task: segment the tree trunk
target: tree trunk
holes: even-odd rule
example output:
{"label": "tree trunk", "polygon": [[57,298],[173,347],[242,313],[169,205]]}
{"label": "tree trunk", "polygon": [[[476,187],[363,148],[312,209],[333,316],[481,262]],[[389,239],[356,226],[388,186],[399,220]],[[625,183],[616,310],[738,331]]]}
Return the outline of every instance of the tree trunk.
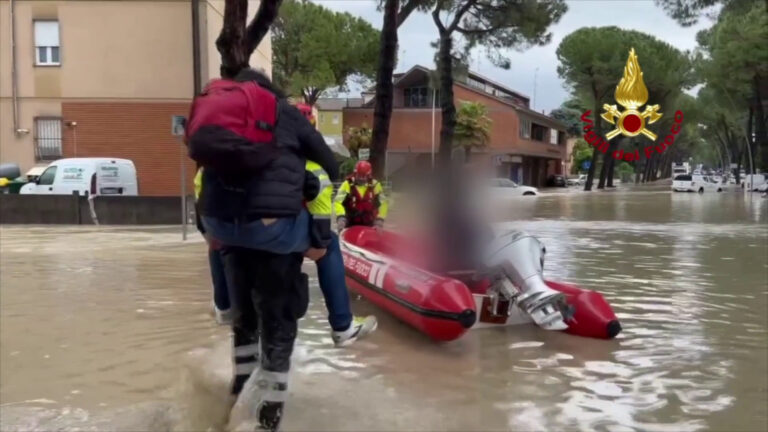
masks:
{"label": "tree trunk", "polygon": [[257,13],[247,28],[247,57],[249,57],[258,46],[264,37],[268,32],[271,25],[277,17],[282,0],[261,0]]}
{"label": "tree trunk", "polygon": [[386,0],[384,8],[384,21],[380,37],[381,43],[381,48],[377,73],[374,115],[370,161],[376,177],[382,178],[386,172],[385,164],[390,124],[393,106],[394,87],[393,82],[393,72],[396,65],[398,41],[397,27],[398,23],[397,17],[400,0]]}
{"label": "tree trunk", "polygon": [[465,146],[464,149],[464,163],[469,163],[470,161],[472,150],[473,149],[469,146]]}
{"label": "tree trunk", "polygon": [[[599,140],[602,140],[602,133],[600,112],[601,108],[600,102],[600,98],[595,87],[594,82],[592,88],[593,89],[594,105],[593,114],[594,112],[594,126],[593,130],[598,137]],[[586,191],[591,191],[594,179],[595,169],[600,152],[598,147],[593,147],[593,154],[590,167],[588,171],[584,189]]]}
{"label": "tree trunk", "polygon": [[616,138],[609,143],[609,147],[606,153],[603,158],[603,164],[601,168],[600,176],[598,185],[597,189],[603,189],[606,185],[606,180],[608,175],[609,169],[612,169],[612,163],[613,159],[612,155],[614,151],[618,148],[618,142],[619,138]]}
{"label": "tree trunk", "polygon": [[246,30],[247,14],[248,4],[247,0],[225,0],[225,5],[222,29],[220,34],[216,41],[216,45],[217,49],[221,55],[221,60],[220,73],[223,78],[233,78],[243,69],[248,68],[248,62]]}
{"label": "tree trunk", "polygon": [[456,122],[456,112],[453,93],[452,54],[452,36],[442,31],[439,44],[438,68],[440,76],[440,87],[439,91],[442,116],[438,160],[439,164],[444,168],[448,168],[450,166],[453,149],[453,139]]}
{"label": "tree trunk", "polygon": [[[609,165],[607,173],[607,187],[611,188],[615,187],[613,183],[613,179],[614,179],[616,159],[613,157],[613,153],[611,150],[609,158]],[[623,143],[624,139],[622,137],[617,144],[616,149]]]}
{"label": "tree trunk", "polygon": [[644,169],[643,178],[642,182],[645,183],[649,182],[650,177],[650,173],[652,168],[653,154],[650,158],[646,158],[646,161]]}
{"label": "tree trunk", "polygon": [[757,152],[760,156],[760,166],[764,172],[768,167],[768,128],[766,125],[766,118],[760,91],[760,81],[756,75],[753,80],[755,100],[754,125],[756,141],[753,145],[757,148]]}
{"label": "tree trunk", "polygon": [[747,166],[747,170],[746,171],[750,174],[754,174],[753,170],[754,170],[755,145],[755,141],[753,138],[753,116],[755,115],[755,111],[753,107],[750,107],[748,116],[746,132],[746,136],[748,144],[746,151],[747,151],[747,159],[745,162]]}

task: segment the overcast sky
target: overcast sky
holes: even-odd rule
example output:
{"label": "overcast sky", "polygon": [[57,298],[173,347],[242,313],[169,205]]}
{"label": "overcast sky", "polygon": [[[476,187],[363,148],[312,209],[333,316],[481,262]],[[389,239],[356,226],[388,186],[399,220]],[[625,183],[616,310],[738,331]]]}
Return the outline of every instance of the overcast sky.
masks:
{"label": "overcast sky", "polygon": [[[653,0],[574,0],[568,2],[569,9],[557,24],[551,27],[552,39],[549,45],[531,48],[523,52],[509,51],[508,56],[511,60],[511,69],[505,70],[493,66],[480,51],[474,54],[471,69],[530,97],[532,108],[548,111],[558,107],[568,96],[568,92],[557,74],[557,64],[556,49],[563,37],[582,27],[611,25],[647,33],[667,42],[681,50],[693,49],[696,45],[695,36],[699,30],[710,27],[713,23],[705,17],[695,26],[684,28],[668,17],[662,9],[656,6]],[[429,14],[414,13],[399,30],[400,52],[396,71],[404,71],[417,64],[433,68],[434,49],[430,45],[437,37],[437,30]],[[344,11],[364,18],[377,28],[381,28],[382,14],[376,10],[376,2],[372,0],[311,0],[333,10]],[[534,98],[534,75],[536,81]],[[621,77],[617,71],[617,80]]]}

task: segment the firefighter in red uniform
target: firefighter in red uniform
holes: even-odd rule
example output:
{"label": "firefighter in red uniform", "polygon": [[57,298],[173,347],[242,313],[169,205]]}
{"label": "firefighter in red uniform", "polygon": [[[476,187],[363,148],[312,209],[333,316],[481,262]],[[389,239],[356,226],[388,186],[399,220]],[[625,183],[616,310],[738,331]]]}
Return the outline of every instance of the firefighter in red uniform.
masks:
{"label": "firefighter in red uniform", "polygon": [[356,164],[353,174],[340,187],[335,198],[335,210],[337,218],[337,227],[339,231],[348,226],[360,225],[382,227],[388,211],[388,204],[381,183],[373,179],[371,163],[364,161],[360,161]]}

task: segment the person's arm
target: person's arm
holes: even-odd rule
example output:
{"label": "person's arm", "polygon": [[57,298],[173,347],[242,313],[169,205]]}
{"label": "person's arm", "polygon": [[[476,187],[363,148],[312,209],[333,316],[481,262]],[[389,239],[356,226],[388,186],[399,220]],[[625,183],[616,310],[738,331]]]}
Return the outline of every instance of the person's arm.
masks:
{"label": "person's arm", "polygon": [[346,216],[346,211],[344,206],[344,202],[346,199],[350,191],[350,185],[348,181],[344,181],[339,188],[335,197],[334,202],[334,207],[335,213],[337,218]]}
{"label": "person's arm", "polygon": [[388,200],[385,194],[382,186],[380,182],[376,182],[374,189],[374,194],[378,208],[378,218],[383,220],[387,218],[388,212]]}
{"label": "person's arm", "polygon": [[307,208],[312,217],[312,222],[310,236],[311,246],[314,248],[323,249],[328,247],[332,240],[331,222],[333,190],[333,186],[327,175],[322,168],[317,168],[311,171],[307,171],[308,175],[318,180],[319,191],[312,200],[307,201]]}
{"label": "person's arm", "polygon": [[306,159],[313,161],[319,164],[327,174],[332,182],[339,180],[339,165],[333,153],[330,148],[326,143],[323,137],[299,111],[294,107],[289,105],[283,111],[285,115],[290,116],[291,120],[295,126],[296,133]]}

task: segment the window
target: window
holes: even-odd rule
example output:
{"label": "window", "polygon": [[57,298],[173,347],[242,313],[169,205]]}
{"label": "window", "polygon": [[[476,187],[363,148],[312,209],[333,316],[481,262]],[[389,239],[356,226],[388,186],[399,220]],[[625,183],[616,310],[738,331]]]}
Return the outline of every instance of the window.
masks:
{"label": "window", "polygon": [[54,160],[62,157],[62,120],[59,118],[35,118],[35,133],[34,137],[36,154],[37,160]]}
{"label": "window", "polygon": [[507,179],[506,179],[500,179],[499,182],[501,187],[505,187],[514,188],[518,186],[511,180]]}
{"label": "window", "polygon": [[520,129],[519,133],[520,137],[526,139],[530,139],[531,135],[531,122],[528,120],[521,119],[520,124]]}
{"label": "window", "polygon": [[416,108],[425,107],[429,106],[428,97],[428,87],[413,87],[411,88],[406,88],[404,91],[404,103],[406,107]]}
{"label": "window", "polygon": [[332,120],[332,124],[336,125],[339,124],[339,116],[338,114],[334,114]]}
{"label": "window", "polygon": [[39,178],[38,185],[53,185],[54,181],[57,170],[57,166],[51,166],[44,171]]}
{"label": "window", "polygon": [[531,124],[531,139],[536,141],[545,142],[545,135],[547,134],[548,128],[535,123]]}
{"label": "window", "polygon": [[60,65],[59,21],[34,21],[34,28],[36,59],[36,65],[47,66],[51,66]]}
{"label": "window", "polygon": [[550,132],[550,144],[554,145],[558,145],[558,131],[555,129],[551,129]]}

